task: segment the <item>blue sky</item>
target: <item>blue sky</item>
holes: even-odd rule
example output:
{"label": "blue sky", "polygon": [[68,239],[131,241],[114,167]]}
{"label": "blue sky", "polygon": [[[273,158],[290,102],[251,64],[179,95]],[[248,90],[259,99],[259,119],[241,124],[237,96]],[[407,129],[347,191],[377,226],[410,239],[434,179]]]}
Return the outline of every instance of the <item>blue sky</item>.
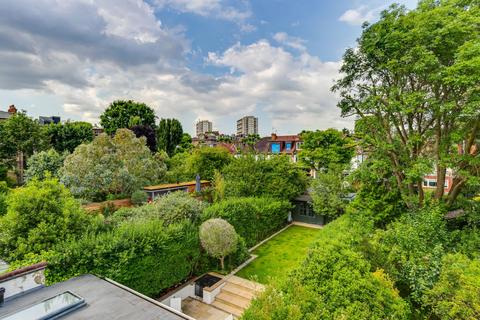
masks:
{"label": "blue sky", "polygon": [[[234,133],[236,118],[251,114],[259,117],[260,134],[267,135],[274,131],[280,134],[295,134],[304,129],[318,129],[351,127],[351,119],[342,119],[336,107],[337,97],[329,90],[338,73],[342,55],[346,48],[355,46],[355,40],[361,35],[361,22],[366,21],[374,22],[378,17],[379,12],[395,1],[361,0],[316,1],[258,0],[225,1],[221,0],[106,0],[90,1],[19,0],[0,2],[0,111],[13,104],[33,115],[60,115],[64,119],[98,122],[98,117],[110,102],[116,99],[132,99],[145,102],[154,108],[158,117],[174,117],[179,118],[187,132],[193,133],[194,124],[197,119],[211,119],[215,128],[226,133]],[[399,3],[413,9],[417,1],[403,0]]]}

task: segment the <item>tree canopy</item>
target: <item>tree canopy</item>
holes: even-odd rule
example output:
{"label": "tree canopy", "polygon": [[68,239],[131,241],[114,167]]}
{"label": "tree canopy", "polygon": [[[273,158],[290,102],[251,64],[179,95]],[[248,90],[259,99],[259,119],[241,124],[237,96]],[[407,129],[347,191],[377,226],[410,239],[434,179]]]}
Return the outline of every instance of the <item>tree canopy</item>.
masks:
{"label": "tree canopy", "polygon": [[64,165],[60,172],[61,180],[71,191],[76,196],[91,200],[102,200],[109,194],[113,194],[129,196],[133,192],[151,184],[158,183],[164,178],[166,167],[162,160],[152,154],[145,143],[145,138],[136,138],[134,133],[127,129],[119,129],[113,138],[105,134],[98,136],[90,144],[83,144],[76,148],[74,152],[65,159]]}
{"label": "tree canopy", "polygon": [[480,10],[477,0],[448,0],[440,1],[426,0],[420,2],[416,10],[407,11],[404,7],[394,6],[383,12],[379,21],[371,25],[365,25],[356,49],[348,49],[344,56],[341,71],[342,77],[332,88],[340,94],[341,100],[339,104],[343,116],[355,116],[365,122],[363,133],[364,147],[372,153],[381,153],[387,158],[392,168],[397,187],[409,207],[424,201],[424,193],[421,184],[424,175],[436,171],[437,180],[436,199],[443,199],[446,168],[455,169],[454,180],[447,201],[451,205],[467,182],[473,182],[472,173],[479,167],[477,138],[480,127],[480,70],[478,66],[480,62]]}
{"label": "tree canopy", "polygon": [[342,132],[335,129],[326,129],[328,130],[305,131],[300,134],[303,142],[299,156],[300,161],[307,165],[310,168],[317,170],[326,170],[331,166],[348,165],[354,155],[354,144],[353,140]]}
{"label": "tree canopy", "polygon": [[162,118],[159,123],[157,131],[157,136],[158,146],[159,150],[163,150],[170,156],[177,152],[177,148],[182,142],[184,143],[183,129],[181,123],[176,119],[166,119]]}
{"label": "tree canopy", "polygon": [[90,123],[84,122],[68,122],[62,123],[52,124],[45,126],[46,133],[48,137],[50,143],[53,148],[60,153],[67,151],[71,153],[78,145],[92,141],[94,137],[92,126]]}
{"label": "tree canopy", "polygon": [[217,218],[206,220],[201,226],[199,234],[202,247],[213,257],[220,259],[221,267],[222,271],[224,268],[224,258],[237,250],[238,237],[233,226],[223,219]]}
{"label": "tree canopy", "polygon": [[119,129],[124,128],[130,128],[136,125],[146,125],[155,128],[155,121],[156,117],[153,109],[145,104],[129,100],[128,101],[122,100],[116,100],[109,105],[100,117],[100,122],[106,133],[112,135]]}
{"label": "tree canopy", "polygon": [[63,162],[67,154],[62,154],[58,153],[55,149],[51,149],[47,151],[43,151],[35,153],[29,158],[27,170],[25,172],[25,179],[28,183],[28,181],[34,179],[42,180],[49,176],[58,178],[59,171],[63,165]]}

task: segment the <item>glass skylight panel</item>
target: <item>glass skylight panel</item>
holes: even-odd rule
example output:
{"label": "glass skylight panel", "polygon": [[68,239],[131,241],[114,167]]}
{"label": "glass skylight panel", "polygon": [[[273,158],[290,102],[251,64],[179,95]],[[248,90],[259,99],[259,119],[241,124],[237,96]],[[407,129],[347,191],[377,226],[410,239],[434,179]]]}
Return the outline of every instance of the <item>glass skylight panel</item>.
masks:
{"label": "glass skylight panel", "polygon": [[12,314],[0,319],[5,320],[40,320],[55,319],[77,309],[85,304],[84,299],[68,291],[26,308],[13,314]]}

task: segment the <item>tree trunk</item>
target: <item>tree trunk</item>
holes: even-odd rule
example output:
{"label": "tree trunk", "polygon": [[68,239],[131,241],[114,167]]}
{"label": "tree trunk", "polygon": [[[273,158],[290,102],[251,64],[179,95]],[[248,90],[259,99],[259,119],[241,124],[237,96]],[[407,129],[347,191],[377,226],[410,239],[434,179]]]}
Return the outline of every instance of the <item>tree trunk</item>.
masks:
{"label": "tree trunk", "polygon": [[437,169],[436,167],[437,173],[437,184],[435,193],[434,198],[438,200],[439,200],[443,197],[444,193],[444,188],[446,176],[446,168],[442,166],[439,164],[437,164]]}
{"label": "tree trunk", "polygon": [[17,183],[19,186],[23,184],[24,168],[24,155],[22,151],[18,151],[17,154]]}
{"label": "tree trunk", "polygon": [[224,270],[224,257],[221,257],[220,260],[221,266],[221,270]]}
{"label": "tree trunk", "polygon": [[458,177],[459,178],[455,177],[453,182],[452,184],[452,188],[451,188],[449,193],[448,196],[447,204],[448,206],[452,205],[458,196],[460,192],[466,181],[466,179]]}
{"label": "tree trunk", "polygon": [[424,203],[424,199],[425,197],[423,188],[422,181],[418,181],[417,184],[418,190],[419,206],[422,207]]}

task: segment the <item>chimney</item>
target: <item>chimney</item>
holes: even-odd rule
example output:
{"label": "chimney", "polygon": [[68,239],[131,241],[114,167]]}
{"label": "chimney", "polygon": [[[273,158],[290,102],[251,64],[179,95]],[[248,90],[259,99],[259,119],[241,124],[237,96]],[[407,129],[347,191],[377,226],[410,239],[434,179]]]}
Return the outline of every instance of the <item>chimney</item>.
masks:
{"label": "chimney", "polygon": [[276,133],[272,133],[271,136],[271,140],[275,141],[277,138],[277,134]]}
{"label": "chimney", "polygon": [[17,112],[17,110],[15,106],[14,105],[10,105],[8,111],[8,113],[12,114],[16,114]]}

